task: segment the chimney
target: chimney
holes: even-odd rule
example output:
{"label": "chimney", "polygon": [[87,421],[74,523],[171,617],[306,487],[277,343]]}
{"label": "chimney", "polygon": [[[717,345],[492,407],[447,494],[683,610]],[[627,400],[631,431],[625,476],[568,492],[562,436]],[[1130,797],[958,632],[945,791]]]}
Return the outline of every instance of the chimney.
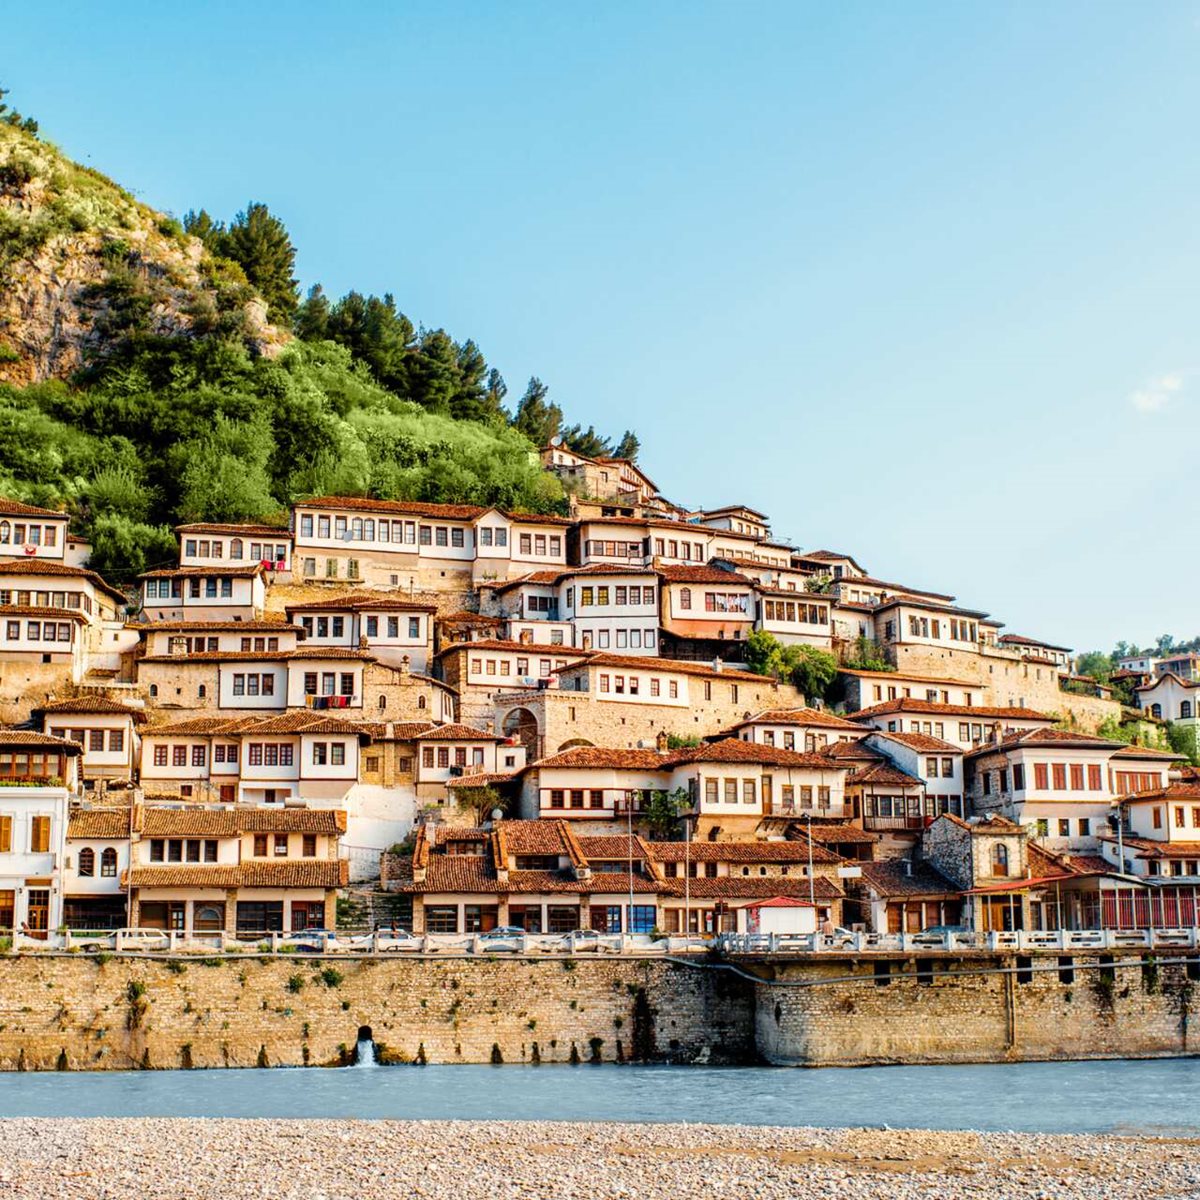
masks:
{"label": "chimney", "polygon": [[399,675],[404,678],[410,675],[410,658],[407,654],[402,656],[398,669]]}

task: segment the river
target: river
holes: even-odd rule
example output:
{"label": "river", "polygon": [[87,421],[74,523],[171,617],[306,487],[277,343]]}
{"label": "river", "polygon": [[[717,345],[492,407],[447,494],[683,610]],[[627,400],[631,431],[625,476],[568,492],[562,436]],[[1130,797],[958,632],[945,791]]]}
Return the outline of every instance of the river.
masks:
{"label": "river", "polygon": [[1166,1059],[809,1070],[651,1066],[429,1066],[421,1067],[0,1074],[0,1116],[77,1117],[117,1116],[408,1119],[490,1119],[718,1123],[806,1126],[876,1126],[1030,1132],[1134,1132],[1200,1134],[1200,1059]]}

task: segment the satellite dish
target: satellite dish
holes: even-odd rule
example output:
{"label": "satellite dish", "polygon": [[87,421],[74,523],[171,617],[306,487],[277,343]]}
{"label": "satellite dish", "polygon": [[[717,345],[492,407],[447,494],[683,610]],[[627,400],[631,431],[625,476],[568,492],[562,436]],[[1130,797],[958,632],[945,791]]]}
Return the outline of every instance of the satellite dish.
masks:
{"label": "satellite dish", "polygon": [[491,817],[493,821],[499,821],[503,816],[503,810],[497,807],[492,810]]}

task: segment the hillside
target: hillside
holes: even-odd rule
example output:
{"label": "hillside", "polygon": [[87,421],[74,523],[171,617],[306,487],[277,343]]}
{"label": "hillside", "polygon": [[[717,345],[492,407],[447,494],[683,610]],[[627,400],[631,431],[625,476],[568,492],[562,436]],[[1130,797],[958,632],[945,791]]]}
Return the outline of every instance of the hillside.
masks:
{"label": "hillside", "polygon": [[26,130],[0,123],[0,380],[20,384],[73,377],[81,368],[98,366],[123,340],[138,333],[165,336],[218,332],[239,336],[254,353],[275,354],[290,336],[266,322],[266,307],[243,278],[231,277],[197,239],[186,235],[178,222],[153,211],[103,175],[73,162]]}
{"label": "hillside", "polygon": [[442,330],[424,330],[400,313],[391,298],[349,294],[331,305],[316,287],[302,306],[291,274],[295,251],[281,223],[261,205],[252,205],[228,226],[192,212],[185,223],[147,207],[111,180],[68,159],[29,128],[0,118],[0,495],[71,511],[76,529],[94,544],[92,564],[117,584],[128,585],[139,571],[174,559],[173,523],[189,520],[284,522],[288,504],[300,496],[333,493],[419,500],[468,502],[554,512],[564,503],[561,485],[539,463],[535,447],[561,426],[562,413],[535,379],[512,415],[503,407],[504,381],[469,339],[458,343]]}

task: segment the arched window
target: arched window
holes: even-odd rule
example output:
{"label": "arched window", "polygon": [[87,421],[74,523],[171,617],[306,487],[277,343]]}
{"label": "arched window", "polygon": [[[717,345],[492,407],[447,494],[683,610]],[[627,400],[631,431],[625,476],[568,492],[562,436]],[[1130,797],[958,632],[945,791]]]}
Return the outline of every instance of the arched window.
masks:
{"label": "arched window", "polygon": [[1193,714],[1193,707],[1191,701],[1182,701],[1180,705],[1180,719],[1190,719]]}
{"label": "arched window", "polygon": [[157,698],[158,694],[158,688],[157,684],[150,684],[149,689],[149,694],[151,698]]}
{"label": "arched window", "polygon": [[381,694],[378,699],[378,707],[381,712],[386,708],[387,700],[386,695]]}
{"label": "arched window", "polygon": [[222,930],[224,924],[224,915],[222,909],[216,906],[206,905],[195,910],[193,925],[194,930],[200,932],[210,932]]}
{"label": "arched window", "polygon": [[201,683],[198,687],[198,698],[202,699],[206,697],[206,685]]}
{"label": "arched window", "polygon": [[103,850],[101,857],[101,877],[115,877],[117,872],[117,852],[113,847],[108,847]]}
{"label": "arched window", "polygon": [[1150,712],[1152,716],[1157,719],[1162,719],[1162,708],[1161,704],[1156,703],[1151,705]]}
{"label": "arched window", "polygon": [[425,709],[427,706],[427,699],[424,695],[418,696],[418,709]]}
{"label": "arched window", "polygon": [[691,610],[691,589],[686,587],[681,589],[680,594],[680,608],[686,610]]}
{"label": "arched window", "polygon": [[244,558],[243,547],[243,541],[239,538],[233,538],[230,543],[230,552],[229,556],[231,560],[240,560]]}
{"label": "arched window", "polygon": [[95,870],[95,853],[93,849],[89,847],[81,850],[79,854],[78,869],[78,874],[82,877],[90,877],[94,876]]}
{"label": "arched window", "polygon": [[997,843],[993,846],[992,853],[992,861],[993,875],[1000,876],[1008,876],[1008,850],[1006,845],[1002,843]]}
{"label": "arched window", "polygon": [[0,543],[9,543],[11,535],[11,525],[7,520],[0,523]]}

